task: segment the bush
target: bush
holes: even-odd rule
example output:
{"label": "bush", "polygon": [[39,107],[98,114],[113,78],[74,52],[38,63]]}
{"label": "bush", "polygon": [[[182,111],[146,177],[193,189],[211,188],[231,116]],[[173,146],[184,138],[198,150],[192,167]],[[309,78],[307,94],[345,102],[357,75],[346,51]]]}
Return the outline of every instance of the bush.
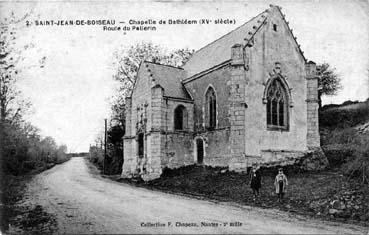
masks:
{"label": "bush", "polygon": [[27,172],[28,171],[32,170],[36,168],[36,162],[34,161],[27,161],[23,162],[23,170],[24,168]]}
{"label": "bush", "polygon": [[363,149],[366,145],[365,141],[369,141],[369,136],[361,134],[354,128],[346,128],[344,129],[333,129],[335,130],[323,129],[321,131],[321,140],[322,148],[328,160],[331,167],[335,168],[352,161],[357,158],[358,150]]}
{"label": "bush", "polygon": [[[369,102],[357,103],[353,102],[350,104],[341,105],[337,107],[327,108],[322,108],[320,112],[319,119],[320,126],[324,128],[334,129],[338,128],[342,128],[353,127],[357,125],[362,124],[369,121]],[[351,109],[350,107],[353,103],[353,107]]]}
{"label": "bush", "polygon": [[321,129],[321,139],[322,147],[327,157],[331,167],[340,167],[343,174],[350,178],[355,178],[362,181],[367,183],[369,178],[369,133],[361,132],[361,133],[354,127],[348,127],[350,128],[338,129]]}
{"label": "bush", "polygon": [[330,169],[331,168],[333,168],[338,167],[345,163],[346,163],[354,158],[355,154],[355,148],[351,146],[338,145],[335,145],[331,146],[327,146],[323,147],[323,150],[329,162]]}
{"label": "bush", "polygon": [[66,155],[67,147],[64,145],[58,146],[52,137],[46,137],[42,138],[38,133],[38,129],[27,123],[22,124],[20,123],[16,124],[6,121],[4,122],[0,122],[1,140],[0,151],[2,155],[2,167],[1,171],[6,174],[19,175],[25,174],[31,171],[38,172],[47,169],[47,165],[64,162],[70,158]]}
{"label": "bush", "polygon": [[334,145],[346,145],[350,146],[358,144],[360,141],[360,136],[355,128],[347,128],[343,129],[325,130],[321,131],[321,143],[323,146]]}
{"label": "bush", "polygon": [[361,145],[357,145],[354,154],[354,159],[351,161],[349,161],[342,166],[342,171],[343,169],[344,174],[350,178],[355,178],[359,179],[364,183],[368,183],[369,179],[369,145],[366,144],[369,142],[366,142]]}
{"label": "bush", "polygon": [[104,150],[100,148],[93,146],[91,148],[90,146],[89,157],[89,161],[91,162],[101,170],[103,168],[104,154]]}

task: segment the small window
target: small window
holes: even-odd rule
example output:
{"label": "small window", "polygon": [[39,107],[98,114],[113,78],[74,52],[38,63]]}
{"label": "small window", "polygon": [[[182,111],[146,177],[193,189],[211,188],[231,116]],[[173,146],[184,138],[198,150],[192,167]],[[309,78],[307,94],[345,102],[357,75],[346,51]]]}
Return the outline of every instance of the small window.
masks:
{"label": "small window", "polygon": [[273,30],[276,31],[277,31],[277,25],[275,24],[273,24]]}
{"label": "small window", "polygon": [[174,111],[174,129],[177,130],[184,130],[186,128],[187,124],[187,114],[186,109],[183,105],[179,105]]}
{"label": "small window", "polygon": [[206,93],[206,105],[205,109],[206,113],[206,124],[207,128],[212,129],[214,129],[216,126],[216,95],[214,89],[211,87],[210,86]]}

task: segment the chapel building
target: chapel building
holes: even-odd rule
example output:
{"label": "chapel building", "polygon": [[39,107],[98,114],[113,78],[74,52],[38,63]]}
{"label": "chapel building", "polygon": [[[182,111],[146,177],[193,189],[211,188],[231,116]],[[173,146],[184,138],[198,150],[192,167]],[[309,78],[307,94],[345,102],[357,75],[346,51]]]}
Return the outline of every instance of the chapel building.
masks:
{"label": "chapel building", "polygon": [[320,157],[325,155],[321,152],[318,119],[318,82],[315,63],[306,60],[280,8],[271,4],[271,7],[239,27],[195,52],[189,60],[180,68],[145,61],[141,63],[131,97],[126,98],[126,130],[124,138],[124,160],[122,176],[127,178],[139,173],[145,181],[160,177],[164,167],[173,168],[194,164],[228,167],[230,170],[243,171],[256,162],[263,164],[290,162],[294,159],[302,158],[308,154]]}

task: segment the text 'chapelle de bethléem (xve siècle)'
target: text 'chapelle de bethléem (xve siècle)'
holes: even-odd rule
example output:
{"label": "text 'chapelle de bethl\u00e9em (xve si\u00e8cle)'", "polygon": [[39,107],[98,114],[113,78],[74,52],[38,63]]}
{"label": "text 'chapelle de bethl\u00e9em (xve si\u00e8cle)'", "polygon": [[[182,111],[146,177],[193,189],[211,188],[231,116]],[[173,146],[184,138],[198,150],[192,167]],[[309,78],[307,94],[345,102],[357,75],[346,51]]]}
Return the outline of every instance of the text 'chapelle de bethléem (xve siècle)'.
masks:
{"label": "text 'chapelle de bethl\u00e9em (xve si\u00e8cle)'", "polygon": [[111,32],[115,32],[120,31],[124,33],[138,31],[142,32],[147,31],[157,31],[164,27],[180,25],[184,26],[187,25],[191,26],[202,25],[232,25],[236,24],[236,19],[208,19],[200,18],[198,19],[131,19],[127,20],[105,19],[58,19],[25,21],[27,26],[46,27],[89,27],[100,27],[102,31]]}

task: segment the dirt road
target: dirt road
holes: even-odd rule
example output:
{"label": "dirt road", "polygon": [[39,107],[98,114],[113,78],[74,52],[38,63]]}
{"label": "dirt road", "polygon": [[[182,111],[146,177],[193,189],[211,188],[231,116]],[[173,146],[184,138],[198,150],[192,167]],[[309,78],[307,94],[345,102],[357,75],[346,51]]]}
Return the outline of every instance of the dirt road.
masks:
{"label": "dirt road", "polygon": [[29,186],[28,196],[33,203],[42,205],[47,212],[56,215],[57,221],[57,233],[196,233],[306,233],[317,233],[321,234],[328,233],[357,233],[364,234],[368,233],[368,228],[334,223],[327,223],[299,218],[278,211],[239,206],[228,203],[216,203],[139,188],[111,181],[90,173],[84,158],[74,158],[69,161],[53,168],[35,177]]}

